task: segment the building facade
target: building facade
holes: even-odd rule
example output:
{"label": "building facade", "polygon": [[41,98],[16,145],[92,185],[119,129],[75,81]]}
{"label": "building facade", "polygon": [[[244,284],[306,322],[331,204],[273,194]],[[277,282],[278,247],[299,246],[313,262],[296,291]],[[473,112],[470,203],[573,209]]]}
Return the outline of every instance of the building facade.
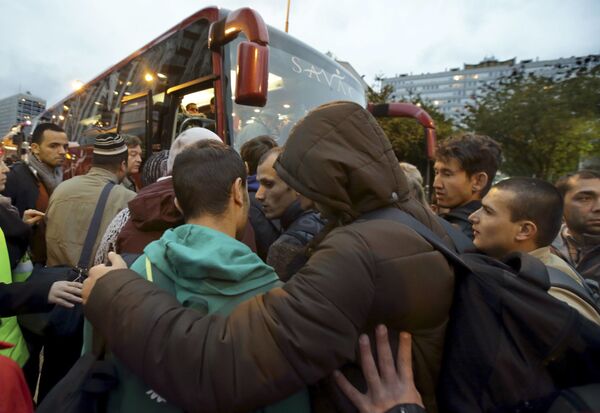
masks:
{"label": "building facade", "polygon": [[10,129],[15,124],[33,120],[37,116],[45,110],[46,102],[44,99],[34,96],[30,92],[20,93],[15,95],[0,99],[0,136],[4,136]]}
{"label": "building facade", "polygon": [[408,100],[412,97],[419,96],[438,107],[439,111],[453,120],[458,121],[468,112],[464,106],[474,104],[477,97],[485,94],[485,86],[492,84],[515,73],[534,74],[540,76],[549,76],[558,78],[566,76],[576,68],[585,67],[590,69],[600,63],[600,55],[588,55],[590,56],[563,58],[552,60],[523,60],[517,63],[516,58],[500,61],[493,58],[485,58],[482,62],[475,64],[465,64],[462,69],[458,68],[453,68],[443,72],[414,75],[402,74],[393,77],[381,79],[381,86],[391,85],[394,91],[390,97],[396,101]]}

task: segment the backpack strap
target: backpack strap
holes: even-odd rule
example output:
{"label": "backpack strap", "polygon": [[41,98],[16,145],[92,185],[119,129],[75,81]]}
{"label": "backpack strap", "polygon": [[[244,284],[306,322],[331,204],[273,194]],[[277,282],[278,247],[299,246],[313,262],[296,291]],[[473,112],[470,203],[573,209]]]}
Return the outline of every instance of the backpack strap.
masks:
{"label": "backpack strap", "polygon": [[442,253],[447,260],[455,266],[466,270],[471,271],[470,267],[457,253],[453,251],[443,242],[439,236],[434,233],[422,223],[407,213],[397,208],[383,208],[363,214],[359,219],[362,220],[385,219],[398,222],[412,229],[416,232],[432,245],[435,249]]}
{"label": "backpack strap", "polygon": [[108,182],[104,187],[100,195],[91,221],[88,230],[84,243],[78,264],[76,268],[80,275],[86,275],[92,252],[93,246],[96,240],[107,200],[110,193],[114,186],[113,182]]}
{"label": "backpack strap", "polygon": [[468,238],[465,234],[447,220],[441,217],[437,216],[438,221],[444,229],[454,245],[455,249],[458,253],[463,253],[476,250],[472,240]]}
{"label": "backpack strap", "polygon": [[583,284],[577,283],[571,276],[556,268],[547,266],[547,268],[551,286],[563,289],[576,295],[590,305],[600,314],[600,309],[598,303],[594,298],[594,294],[586,283],[582,280]]}

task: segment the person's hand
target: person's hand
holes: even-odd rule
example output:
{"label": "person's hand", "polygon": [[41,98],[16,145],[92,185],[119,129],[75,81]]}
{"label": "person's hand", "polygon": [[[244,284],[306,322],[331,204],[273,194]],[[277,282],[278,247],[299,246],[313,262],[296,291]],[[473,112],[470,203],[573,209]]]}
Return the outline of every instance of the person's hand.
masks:
{"label": "person's hand", "polygon": [[57,281],[52,284],[48,296],[48,303],[56,304],[68,308],[74,307],[75,303],[81,303],[82,284],[74,281]]}
{"label": "person's hand", "polygon": [[113,252],[108,252],[108,258],[111,264],[111,265],[100,264],[91,268],[88,272],[88,276],[83,284],[82,297],[84,306],[86,304],[88,299],[97,280],[104,276],[109,272],[113,270],[122,269],[126,269],[128,268],[126,263],[121,256]]}
{"label": "person's hand", "polygon": [[345,394],[362,413],[383,413],[400,404],[417,404],[423,407],[422,399],[416,388],[413,376],[411,346],[411,335],[404,332],[400,334],[400,339],[397,358],[397,365],[395,365],[388,339],[387,327],[381,325],[376,328],[376,341],[378,357],[379,373],[375,364],[371,350],[368,335],[360,335],[359,342],[362,370],[368,386],[367,394],[360,393],[338,370],[334,371],[334,377],[338,385]]}
{"label": "person's hand", "polygon": [[24,211],[23,216],[23,222],[31,226],[32,226],[36,224],[43,219],[45,215],[43,212],[33,209],[28,209]]}

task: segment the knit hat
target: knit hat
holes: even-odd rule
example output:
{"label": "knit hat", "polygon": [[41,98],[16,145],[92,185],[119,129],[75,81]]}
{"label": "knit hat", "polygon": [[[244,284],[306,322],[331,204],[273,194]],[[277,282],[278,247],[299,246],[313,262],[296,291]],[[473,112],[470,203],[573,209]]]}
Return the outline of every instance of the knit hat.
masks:
{"label": "knit hat", "polygon": [[155,182],[160,178],[167,175],[167,162],[169,150],[162,150],[162,151],[155,153],[148,158],[145,162],[142,168],[142,172],[141,177],[143,187],[147,186]]}
{"label": "knit hat", "polygon": [[218,135],[207,129],[200,127],[194,127],[185,130],[175,139],[171,145],[167,163],[167,173],[171,174],[176,156],[183,151],[184,148],[189,145],[204,140],[215,140],[222,142]]}
{"label": "knit hat", "polygon": [[96,155],[109,156],[121,154],[128,151],[128,149],[123,139],[119,134],[113,133],[105,133],[99,135],[95,137],[94,148],[93,153]]}

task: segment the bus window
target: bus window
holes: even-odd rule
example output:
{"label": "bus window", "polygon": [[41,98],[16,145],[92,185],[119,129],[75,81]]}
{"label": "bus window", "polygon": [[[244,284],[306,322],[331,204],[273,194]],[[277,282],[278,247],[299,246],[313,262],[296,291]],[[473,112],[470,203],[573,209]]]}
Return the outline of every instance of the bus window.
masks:
{"label": "bus window", "polygon": [[271,135],[278,139],[280,145],[284,144],[292,127],[312,109],[322,104],[337,100],[350,100],[366,106],[365,92],[360,82],[334,61],[278,31],[270,28],[268,91],[268,101],[264,107],[253,107],[235,103],[233,99],[236,78],[235,73],[237,66],[237,44],[245,39],[243,35],[226,45],[230,83],[226,95],[230,113],[230,142],[238,151],[246,141],[260,135]]}
{"label": "bus window", "polygon": [[152,134],[152,118],[151,116],[153,104],[151,104],[152,98],[149,93],[141,93],[139,94],[130,96],[122,100],[119,114],[119,118],[117,128],[117,132],[123,134],[134,135],[140,138],[143,144],[143,151],[148,158],[152,153],[152,149],[149,144]]}
{"label": "bus window", "polygon": [[215,108],[214,104],[215,100],[213,88],[196,91],[178,96],[176,100],[177,110],[173,133],[173,139],[185,130],[194,127],[202,127],[215,132],[216,123],[215,120]]}

